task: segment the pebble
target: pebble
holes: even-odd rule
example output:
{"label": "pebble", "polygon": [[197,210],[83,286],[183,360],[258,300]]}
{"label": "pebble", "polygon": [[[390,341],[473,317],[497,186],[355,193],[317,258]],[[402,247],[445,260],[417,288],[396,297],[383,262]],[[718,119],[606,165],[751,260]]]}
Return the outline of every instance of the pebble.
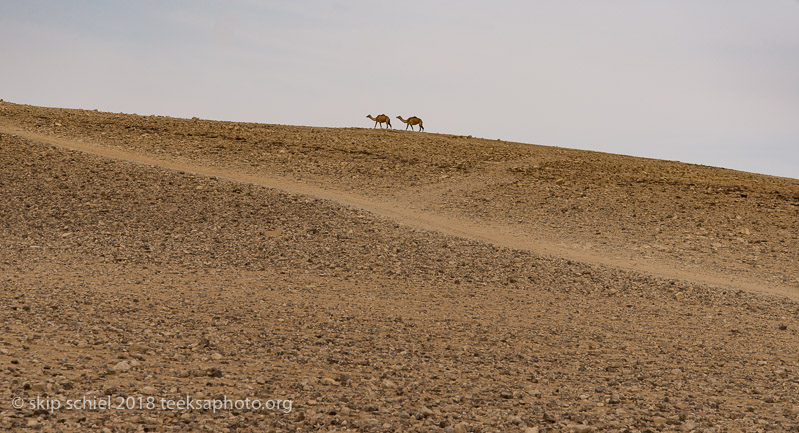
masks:
{"label": "pebble", "polygon": [[112,367],[111,366],[111,371],[115,373],[126,372],[130,370],[131,370],[132,366],[126,361],[121,361]]}
{"label": "pebble", "polygon": [[325,377],[320,380],[320,384],[328,386],[337,386],[341,384],[334,379],[329,377]]}
{"label": "pebble", "polygon": [[148,349],[145,345],[137,343],[133,343],[133,344],[129,346],[128,350],[131,352],[142,353],[146,353]]}

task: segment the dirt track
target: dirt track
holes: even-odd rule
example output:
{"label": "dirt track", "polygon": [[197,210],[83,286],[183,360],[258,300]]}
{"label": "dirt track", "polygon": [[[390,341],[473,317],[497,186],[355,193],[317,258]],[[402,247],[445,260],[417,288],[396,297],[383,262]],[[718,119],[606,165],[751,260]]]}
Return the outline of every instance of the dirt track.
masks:
{"label": "dirt track", "polygon": [[[0,348],[3,389],[0,425],[16,430],[211,431],[526,431],[568,431],[589,428],[599,431],[789,431],[799,426],[799,319],[799,181],[670,162],[424,133],[240,124],[42,108],[0,103],[0,285],[0,315],[5,325]],[[57,411],[52,414],[11,408],[11,398],[40,395],[62,399],[86,395],[229,398],[291,398],[292,413],[240,411]]]}

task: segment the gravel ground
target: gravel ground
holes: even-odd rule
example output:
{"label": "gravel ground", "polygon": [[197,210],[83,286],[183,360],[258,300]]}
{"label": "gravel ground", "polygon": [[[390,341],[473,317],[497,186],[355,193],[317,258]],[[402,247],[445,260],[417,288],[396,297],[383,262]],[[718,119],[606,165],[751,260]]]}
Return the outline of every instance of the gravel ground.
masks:
{"label": "gravel ground", "polygon": [[107,148],[128,150],[167,160],[194,163],[238,173],[267,174],[382,201],[403,208],[441,215],[566,247],[555,252],[561,256],[576,250],[575,260],[597,262],[614,256],[613,266],[635,261],[633,268],[654,273],[660,266],[714,276],[707,280],[750,281],[749,287],[767,285],[782,293],[799,291],[799,180],[674,162],[449,135],[354,128],[319,128],[137,116],[84,110],[63,110],[4,103],[0,105],[1,118],[23,129],[45,135],[101,144]]}
{"label": "gravel ground", "polygon": [[[6,129],[0,136],[0,364],[0,427],[13,431],[285,431],[476,432],[693,431],[702,432],[799,431],[799,304],[792,299],[645,273],[451,236],[338,202],[255,185],[68,150]],[[412,204],[419,210],[488,226],[514,224],[523,232],[539,226],[547,237],[574,244],[600,235],[596,254],[625,248],[647,254],[651,263],[677,263],[793,289],[796,281],[799,181],[675,163],[432,134],[240,124],[42,108],[0,103],[0,127],[186,162],[245,173],[267,173],[378,200]],[[256,399],[276,406],[268,410],[162,407],[188,398],[195,401]],[[74,400],[111,401],[111,409],[68,409]],[[63,404],[61,408],[29,407],[36,399]]]}

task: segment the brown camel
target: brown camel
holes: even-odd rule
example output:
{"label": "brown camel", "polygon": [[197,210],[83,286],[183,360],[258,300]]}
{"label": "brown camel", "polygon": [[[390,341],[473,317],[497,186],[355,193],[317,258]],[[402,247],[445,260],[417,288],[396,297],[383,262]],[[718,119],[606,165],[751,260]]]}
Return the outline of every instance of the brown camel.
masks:
{"label": "brown camel", "polygon": [[382,124],[385,123],[387,124],[387,128],[391,127],[390,119],[387,115],[383,114],[381,114],[375,117],[371,115],[367,115],[366,117],[374,121],[375,121],[375,129],[379,123],[382,130]]}
{"label": "brown camel", "polygon": [[415,116],[410,117],[406,120],[401,117],[402,116],[397,116],[397,118],[406,124],[406,131],[409,126],[413,131],[413,125],[419,125],[420,129],[420,131],[424,131],[423,123],[421,119]]}

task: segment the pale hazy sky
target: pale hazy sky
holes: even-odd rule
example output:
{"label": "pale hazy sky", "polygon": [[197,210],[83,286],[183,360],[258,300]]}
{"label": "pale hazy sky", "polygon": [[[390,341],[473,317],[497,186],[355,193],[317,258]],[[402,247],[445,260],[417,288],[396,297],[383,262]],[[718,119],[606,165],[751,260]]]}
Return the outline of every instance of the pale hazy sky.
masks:
{"label": "pale hazy sky", "polygon": [[414,115],[424,118],[426,130],[684,161],[799,178],[799,0],[721,0],[375,1],[72,1],[0,0],[0,98],[19,103],[132,113],[317,126],[373,126],[365,114]]}

